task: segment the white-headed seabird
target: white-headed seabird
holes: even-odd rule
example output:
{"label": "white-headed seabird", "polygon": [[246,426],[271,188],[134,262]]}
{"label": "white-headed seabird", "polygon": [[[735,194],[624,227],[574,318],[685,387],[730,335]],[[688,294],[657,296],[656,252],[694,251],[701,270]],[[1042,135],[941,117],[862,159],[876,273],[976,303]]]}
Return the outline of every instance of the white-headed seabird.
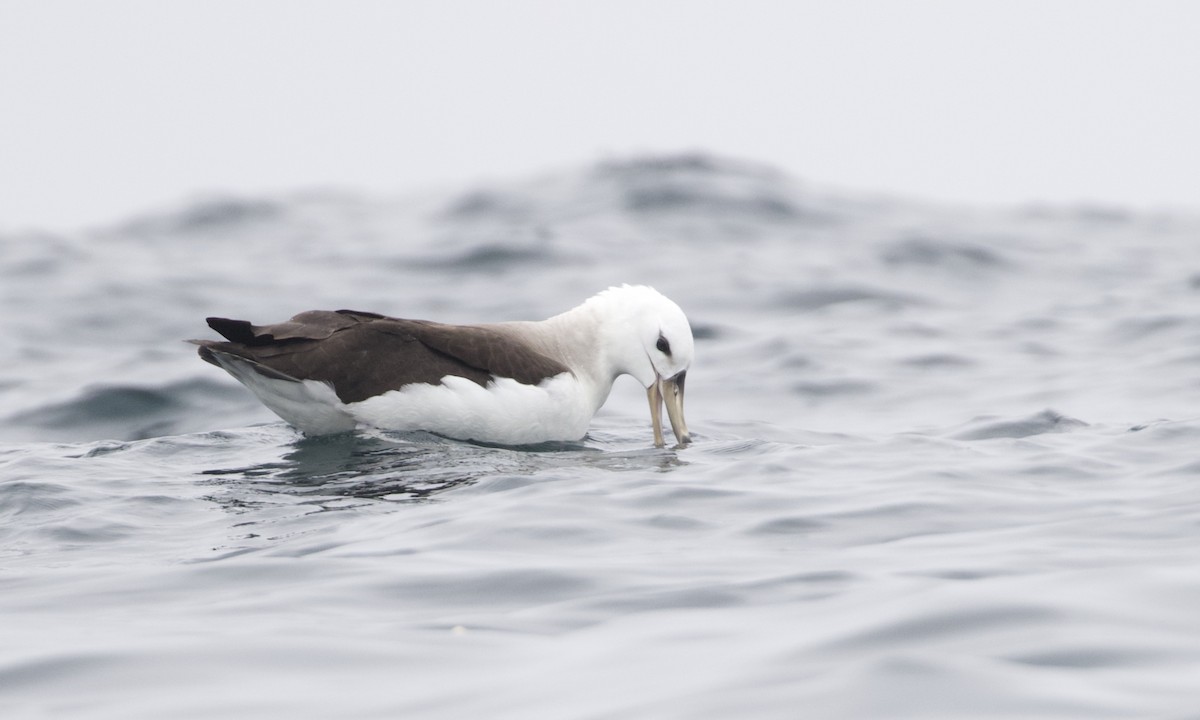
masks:
{"label": "white-headed seabird", "polygon": [[228,371],[284,420],[310,436],[342,432],[364,425],[391,430],[424,430],[452,438],[507,445],[579,440],[585,435],[592,417],[605,401],[617,376],[629,374],[646,387],[656,446],[662,447],[661,408],[664,401],[673,432],[680,445],[691,441],[683,416],[684,381],[694,353],[693,333],[683,312],[676,304],[650,287],[625,285],[603,291],[573,309],[543,321],[453,325],[346,310],[304,312],[281,324],[257,326],[243,320],[208,318],[207,323],[227,341],[196,340],[201,358]]}

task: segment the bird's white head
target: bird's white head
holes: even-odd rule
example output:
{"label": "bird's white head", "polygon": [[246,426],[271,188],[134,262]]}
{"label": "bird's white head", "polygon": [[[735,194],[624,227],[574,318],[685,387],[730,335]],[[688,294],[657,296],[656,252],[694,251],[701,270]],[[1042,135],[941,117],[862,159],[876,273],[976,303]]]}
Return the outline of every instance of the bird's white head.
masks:
{"label": "bird's white head", "polygon": [[650,287],[625,285],[608,289],[590,301],[602,306],[605,319],[606,346],[614,374],[630,374],[647,390],[656,445],[663,446],[661,427],[661,406],[665,402],[673,432],[681,445],[691,442],[683,414],[684,380],[694,358],[694,341],[689,322],[678,305]]}

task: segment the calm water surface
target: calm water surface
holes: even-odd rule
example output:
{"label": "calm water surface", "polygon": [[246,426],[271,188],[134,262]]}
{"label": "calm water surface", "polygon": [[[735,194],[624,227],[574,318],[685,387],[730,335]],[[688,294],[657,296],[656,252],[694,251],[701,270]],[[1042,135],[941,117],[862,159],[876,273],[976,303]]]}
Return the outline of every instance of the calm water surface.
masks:
{"label": "calm water surface", "polygon": [[[1200,220],[1181,214],[1137,215],[1110,208],[953,209],[817,189],[758,165],[696,155],[610,163],[530,180],[396,201],[333,193],[204,201],[72,236],[10,231],[0,236],[0,716],[6,718],[732,718],[1200,718]],[[449,321],[536,319],[565,310],[608,284],[652,283],[687,310],[697,334],[697,364],[689,374],[688,421],[698,440],[687,449],[653,449],[643,390],[624,379],[582,442],[516,449],[475,446],[418,433],[302,439],[223,373],[201,362],[181,339],[207,335],[206,314],[276,322],[304,309],[344,307]]]}

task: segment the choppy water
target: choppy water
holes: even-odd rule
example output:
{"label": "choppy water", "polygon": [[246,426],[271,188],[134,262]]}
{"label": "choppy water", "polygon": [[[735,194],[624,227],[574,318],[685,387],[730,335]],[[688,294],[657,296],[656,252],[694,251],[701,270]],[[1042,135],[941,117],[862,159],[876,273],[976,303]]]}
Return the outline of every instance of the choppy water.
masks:
{"label": "choppy water", "polygon": [[[74,236],[8,232],[0,241],[0,717],[116,718],[307,717],[536,718],[1200,718],[1200,220],[1186,215],[1136,215],[1109,208],[956,209],[821,191],[757,165],[686,155],[612,163],[509,184],[397,201],[332,193],[209,201]],[[697,332],[697,363],[689,374],[688,420],[698,442],[682,451],[652,449],[641,388],[622,380],[585,442],[525,450],[483,447],[417,434],[303,440],[179,339],[208,335],[202,317],[213,314],[275,322],[303,309],[345,307],[459,322],[546,317],[618,282],[649,282],[685,307]]]}

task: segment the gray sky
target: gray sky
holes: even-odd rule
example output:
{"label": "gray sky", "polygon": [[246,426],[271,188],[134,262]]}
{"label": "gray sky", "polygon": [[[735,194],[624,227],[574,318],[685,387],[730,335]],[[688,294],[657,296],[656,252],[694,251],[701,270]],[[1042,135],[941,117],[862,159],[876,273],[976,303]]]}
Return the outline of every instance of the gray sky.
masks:
{"label": "gray sky", "polygon": [[934,199],[979,203],[1040,201],[1120,203],[1143,207],[1200,205],[1200,2],[1079,0],[767,2],[752,0],[463,1],[143,0],[0,0],[0,229],[37,226],[61,230],[106,221],[201,194],[267,192],[342,185],[384,194],[507,178],[633,153],[699,149],[771,163],[811,182]]}

